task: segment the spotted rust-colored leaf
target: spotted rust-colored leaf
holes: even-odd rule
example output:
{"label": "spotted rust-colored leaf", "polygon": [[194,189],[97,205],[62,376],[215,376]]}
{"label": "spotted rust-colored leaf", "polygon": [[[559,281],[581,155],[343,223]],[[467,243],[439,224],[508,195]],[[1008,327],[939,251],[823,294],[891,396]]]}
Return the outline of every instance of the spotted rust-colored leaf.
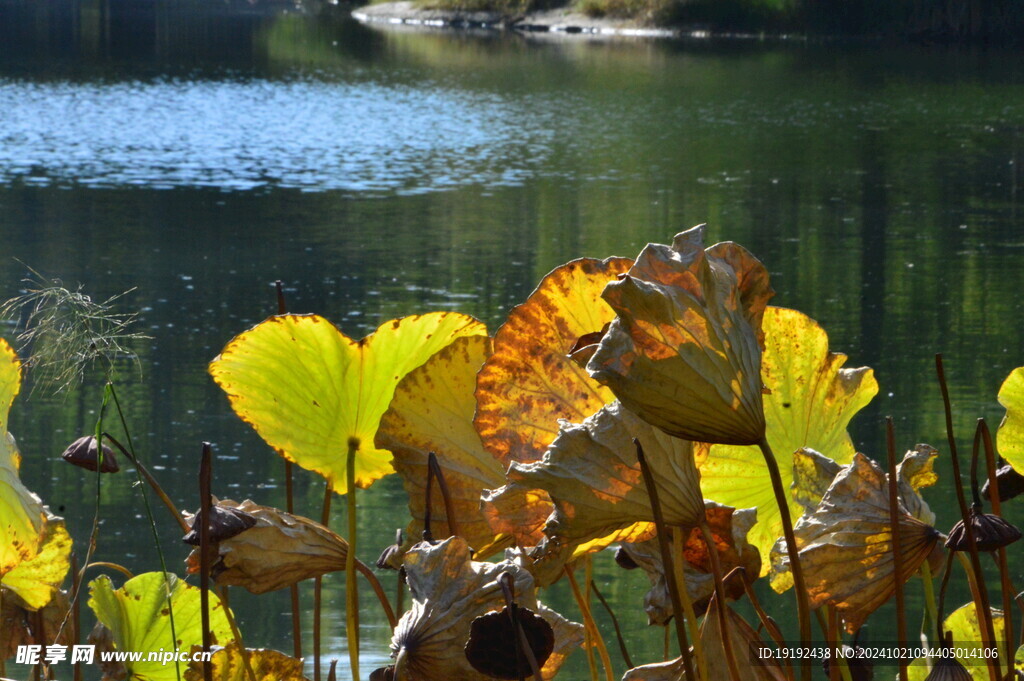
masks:
{"label": "spotted rust-colored leaf", "polygon": [[[303,661],[274,650],[262,649],[248,649],[244,651],[255,676],[255,681],[308,681],[303,672]],[[211,658],[212,674],[213,681],[252,681],[246,669],[242,654],[237,642],[231,641],[225,647],[214,652]],[[203,662],[191,662],[183,677],[185,681],[203,681]],[[201,645],[192,648],[194,653],[202,650]]]}

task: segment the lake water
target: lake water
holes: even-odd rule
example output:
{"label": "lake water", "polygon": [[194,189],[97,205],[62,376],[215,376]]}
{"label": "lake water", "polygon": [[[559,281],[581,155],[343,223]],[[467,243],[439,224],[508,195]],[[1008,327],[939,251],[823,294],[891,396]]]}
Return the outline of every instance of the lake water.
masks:
{"label": "lake water", "polygon": [[[293,311],[320,312],[357,337],[387,319],[441,308],[471,313],[494,329],[550,268],[578,256],[635,255],[647,241],[667,241],[678,230],[707,221],[712,241],[736,240],[757,253],[772,273],[776,304],[802,309],[821,322],[852,365],[874,366],[882,392],[853,423],[858,448],[879,459],[884,453],[884,415],[895,416],[899,445],[946,442],[932,355],[944,352],[965,451],[977,417],[1002,418],[995,394],[1009,370],[1024,363],[1024,230],[1020,229],[1024,134],[1024,61],[1016,53],[763,41],[711,42],[553,40],[542,37],[386,31],[356,25],[339,9],[317,11],[155,0],[0,1],[0,299],[16,294],[29,267],[102,298],[133,288],[122,303],[140,313],[142,377],[121,388],[137,445],[181,507],[195,507],[195,470],[202,439],[218,449],[215,493],[284,506],[281,462],[232,412],[204,368],[229,339],[274,311],[272,281],[282,279]],[[65,398],[27,392],[15,403],[11,426],[25,454],[23,477],[31,488],[68,517],[75,537],[85,538],[92,515],[85,476],[54,460],[68,441],[93,428],[102,388],[96,378]],[[123,477],[107,493],[98,557],[141,571],[156,568],[137,495]],[[644,576],[620,571],[603,554],[595,559],[595,579],[614,603],[638,659],[657,660],[663,634],[647,630],[640,606]],[[369,563],[405,522],[402,486],[392,475],[361,496],[361,558]],[[291,650],[286,596],[250,598],[234,597],[248,644]],[[326,581],[328,655],[344,657],[343,579]],[[364,599],[364,669],[386,658],[389,632],[369,599]],[[943,484],[925,494],[946,530],[954,520],[949,464],[942,460]],[[300,510],[317,518],[322,485],[303,474],[297,484]],[[172,522],[157,510],[172,566],[185,557]],[[569,616],[579,617],[567,591],[559,584],[546,599]],[[768,599],[778,620],[792,620],[790,596]],[[586,657],[578,652],[563,677],[584,678]],[[871,623],[883,640],[891,618],[882,612]],[[331,525],[345,527],[341,509]]]}

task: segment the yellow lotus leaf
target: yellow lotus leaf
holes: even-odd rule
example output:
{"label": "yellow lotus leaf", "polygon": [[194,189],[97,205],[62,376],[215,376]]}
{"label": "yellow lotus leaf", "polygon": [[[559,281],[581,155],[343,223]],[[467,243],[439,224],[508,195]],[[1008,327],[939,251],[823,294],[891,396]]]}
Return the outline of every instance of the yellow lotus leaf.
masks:
{"label": "yellow lotus leaf", "polygon": [[[981,625],[978,620],[975,603],[967,603],[948,615],[944,621],[943,631],[952,633],[952,651],[957,659],[966,669],[974,681],[986,681],[990,679],[982,645]],[[1003,611],[992,608],[991,614],[1001,667],[1005,674],[1006,668],[1006,640]],[[911,663],[908,668],[909,681],[924,681],[928,675],[929,667],[925,658],[918,658]],[[1024,666],[1016,665],[1016,669],[1024,669]]]}
{"label": "yellow lotus leaf", "polygon": [[13,437],[7,430],[9,410],[20,389],[20,364],[12,348],[0,337],[0,584],[4,584],[6,575],[21,563],[34,557],[40,549],[46,517],[40,500],[23,485],[19,476],[20,456]]}
{"label": "yellow lotus leaf", "polygon": [[[768,441],[777,460],[784,488],[790,488],[794,480],[794,452],[804,447],[813,449],[841,464],[849,463],[855,450],[847,431],[850,419],[873,398],[879,389],[870,368],[843,369],[846,355],[829,351],[827,334],[815,321],[795,310],[770,307],[764,313],[765,350],[761,370],[764,384],[770,391],[764,402]],[[758,447],[714,445],[705,461],[697,461],[701,471],[703,492],[706,497],[727,505],[758,508],[759,524],[752,530],[751,540],[762,552],[763,568],[767,574],[770,548],[783,533],[781,518],[763,457]],[[798,500],[802,493],[799,489],[789,501],[791,516],[795,519],[803,512]]]}
{"label": "yellow lotus leaf", "polygon": [[420,542],[406,554],[405,565],[412,602],[395,629],[391,644],[395,681],[487,681],[491,679],[472,668],[464,653],[473,620],[489,612],[500,610],[505,604],[497,578],[505,571],[514,577],[517,604],[537,613],[551,625],[555,636],[555,651],[541,670],[545,679],[552,678],[565,657],[583,641],[583,626],[568,621],[538,604],[533,581],[529,572],[511,562],[488,563],[472,561],[469,546],[460,537],[451,537],[435,545]]}
{"label": "yellow lotus leaf", "polygon": [[1006,408],[1007,412],[997,432],[997,448],[1000,455],[1017,473],[1024,474],[1024,367],[1018,367],[1011,372],[1002,385],[998,394],[998,399],[1001,405]]}
{"label": "yellow lotus leaf", "polygon": [[520,488],[515,492],[496,497],[490,490],[485,490],[481,499],[481,511],[487,519],[494,533],[499,536],[511,536],[515,544],[522,547],[533,547],[544,541],[543,528],[554,507],[549,496],[544,490],[527,490]]}
{"label": "yellow lotus leaf", "polygon": [[[759,552],[747,542],[746,535],[756,521],[756,511],[752,509],[734,509],[705,501],[708,520],[724,574],[737,567],[743,567],[746,580],[751,584],[759,577],[761,562]],[[657,538],[634,544],[624,543],[621,548],[648,577],[651,587],[644,597],[644,606],[650,624],[665,625],[674,616]],[[699,614],[704,611],[714,590],[714,582],[707,545],[700,530],[696,528],[685,533],[682,551],[684,559],[683,568],[685,584],[691,601]],[[743,585],[736,579],[726,584],[727,597],[735,599],[744,595]],[[673,537],[669,537],[673,557],[679,553]]]}
{"label": "yellow lotus leaf", "polygon": [[494,351],[480,371],[477,382],[478,407],[475,424],[486,448],[506,466],[513,461],[529,462],[538,460],[557,434],[559,419],[581,421],[615,398],[567,356],[580,336],[600,329],[614,318],[614,311],[600,298],[605,285],[630,268],[632,261],[624,258],[595,259],[583,258],[562,265],[547,275],[524,303],[514,308],[495,336]]}
{"label": "yellow lotus leaf", "polygon": [[[308,681],[303,673],[303,661],[274,650],[262,649],[246,649],[246,654],[257,681]],[[250,681],[240,649],[236,641],[232,641],[225,647],[214,652],[211,659],[213,681]],[[183,677],[185,681],[203,681],[203,662],[191,662]],[[201,647],[193,648],[193,652],[201,652]]]}
{"label": "yellow lotus leaf", "polygon": [[[288,587],[301,581],[344,569],[348,546],[345,540],[325,526],[303,517],[290,514],[275,508],[256,504],[249,499],[239,503],[229,500],[220,500],[219,505],[244,511],[256,518],[255,526],[217,544],[217,557],[210,572],[219,584],[242,587],[254,594],[260,594]],[[196,573],[199,569],[199,547],[188,556],[189,572]]]}
{"label": "yellow lotus leaf", "polygon": [[[889,509],[887,476],[878,465],[858,452],[852,463],[840,472],[814,512],[801,518],[793,527],[812,607],[828,604],[836,608],[844,619],[847,631],[853,633],[863,624],[867,617],[890,598],[895,588],[895,567]],[[912,516],[902,500],[898,509],[901,553],[898,558],[902,580],[906,582],[931,555],[943,537],[936,529]],[[772,553],[775,569],[771,585],[779,592],[791,585],[785,541],[780,539]],[[900,488],[901,498],[907,495],[908,485]]]}
{"label": "yellow lotus leaf", "polygon": [[[88,603],[99,621],[109,632],[115,649],[121,651],[189,651],[193,646],[202,644],[200,589],[189,585],[172,574],[151,572],[138,575],[124,583],[121,588],[114,590],[109,577],[103,575],[90,583],[90,598]],[[144,660],[124,662],[129,679],[143,681],[176,681],[185,668],[184,663],[176,670],[177,663],[164,665],[160,660]],[[209,593],[210,625],[214,643],[225,644],[233,639],[231,629],[222,604],[215,593]],[[171,612],[173,612],[173,636],[171,624]],[[170,608],[168,602],[170,592]]]}
{"label": "yellow lotus leaf", "polygon": [[574,558],[620,541],[635,542],[651,538],[655,533],[650,500],[637,459],[633,438],[637,438],[643,447],[655,481],[666,523],[688,529],[696,526],[705,516],[699,476],[694,460],[694,450],[704,446],[673,437],[644,421],[615,401],[579,424],[562,423],[560,432],[540,462],[523,464],[516,462],[509,467],[507,485],[486,495],[486,500],[535,489],[545,490],[554,502],[554,509],[543,530],[554,544],[574,546]]}
{"label": "yellow lotus leaf", "polygon": [[[785,681],[787,677],[783,669],[775,662],[749,663],[750,657],[755,649],[762,644],[762,640],[754,629],[741,617],[726,605],[726,622],[730,643],[737,664],[740,681]],[[710,610],[701,623],[700,634],[707,660],[708,679],[731,679],[726,657],[721,626],[717,612],[718,604],[717,599],[712,602]],[[621,681],[686,681],[681,657],[674,660],[638,666],[626,672]]]}
{"label": "yellow lotus leaf", "polygon": [[72,540],[65,527],[63,519],[51,516],[45,524],[43,541],[40,551],[32,558],[21,563],[4,577],[3,586],[18,596],[29,609],[36,610],[44,607],[59,590],[70,567],[70,557],[72,546]]}
{"label": "yellow lotus leaf", "polygon": [[648,244],[627,274],[606,287],[603,296],[617,315],[586,367],[592,376],[610,388],[624,405],[652,424],[677,437],[697,441],[750,445],[758,443],[765,434],[765,416],[762,409],[761,358],[761,318],[772,292],[766,268],[743,248],[726,242],[704,250],[704,225],[677,234],[671,246]]}
{"label": "yellow lotus leaf", "polygon": [[[0,661],[16,655],[18,646],[29,645],[39,645],[44,646],[53,644],[70,645],[72,632],[70,626],[61,627],[70,608],[70,601],[66,593],[62,591],[57,592],[46,605],[36,611],[29,610],[14,593],[0,587]],[[41,627],[36,627],[36,622],[41,623]]]}
{"label": "yellow lotus leaf", "polygon": [[487,334],[483,324],[465,315],[445,312],[428,314],[385,322],[372,334],[359,341],[350,339],[324,318],[314,315],[283,315],[270,318],[233,339],[211,363],[208,371],[227,394],[236,413],[256,430],[264,440],[286,458],[327,478],[337,492],[346,491],[346,460],[350,445],[356,446],[355,483],[362,488],[392,471],[389,452],[373,446],[379,422],[390,403],[397,385],[404,376],[460,336]]}
{"label": "yellow lotus leaf", "polygon": [[[470,336],[457,339],[403,379],[396,390],[390,407],[382,418],[376,441],[377,446],[391,451],[394,457],[393,466],[402,478],[408,497],[412,520],[406,534],[412,544],[422,536],[426,503],[427,462],[429,452],[435,453],[451,496],[457,533],[479,552],[489,553],[488,547],[496,541],[495,534],[480,507],[480,498],[482,490],[502,485],[505,479],[504,468],[482,445],[474,426],[476,374],[490,353],[490,339],[485,336]],[[442,538],[456,534],[449,525],[440,489],[435,481],[431,499],[432,532],[435,537]]]}

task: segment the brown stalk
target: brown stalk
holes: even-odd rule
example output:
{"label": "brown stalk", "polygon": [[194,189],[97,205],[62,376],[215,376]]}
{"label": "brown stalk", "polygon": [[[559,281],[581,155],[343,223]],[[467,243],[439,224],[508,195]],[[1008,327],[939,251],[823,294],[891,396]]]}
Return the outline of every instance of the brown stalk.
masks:
{"label": "brown stalk", "polygon": [[[72,604],[72,646],[79,644],[80,640],[80,608],[77,599]],[[81,576],[79,572],[77,554],[72,552],[71,556],[72,592],[77,593],[80,586],[80,580]],[[82,672],[80,663],[75,663],[73,670],[73,681],[82,681]],[[0,666],[0,676],[3,676],[3,670]]]}
{"label": "brown stalk", "polygon": [[[1006,640],[1006,646],[1007,660],[1013,660],[1015,655],[1014,638],[1014,619],[1012,614],[1015,589],[1009,571],[1005,547],[1001,547],[992,555],[1000,573],[1002,601],[1004,617],[1004,633]],[[979,435],[984,448],[986,460],[986,472],[990,490],[989,495],[992,511],[994,515],[1001,517],[1001,500],[996,477],[996,465],[994,449],[991,434],[984,418],[978,420],[978,425],[975,442],[976,449]],[[977,486],[976,479],[974,485],[976,490]]]}
{"label": "brown stalk", "polygon": [[718,552],[712,533],[705,517],[699,526],[707,547],[714,580],[714,591],[718,604],[717,610],[720,628],[722,632],[722,641],[727,663],[732,681],[739,681],[739,673],[728,629],[728,616],[721,564],[719,559]]}
{"label": "brown stalk", "polygon": [[[752,587],[745,578],[745,568],[737,566],[725,577],[725,582],[729,582],[736,578],[741,580],[746,594],[762,624],[775,644],[781,648],[786,645],[782,633],[777,624],[763,609]],[[795,677],[790,659],[786,658],[784,660],[788,678],[792,681]]]}
{"label": "brown stalk", "polygon": [[622,657],[628,668],[632,668],[635,666],[632,661],[630,656],[617,618],[611,607],[598,588],[592,579],[589,583],[590,587],[610,616],[616,635]]}
{"label": "brown stalk", "polygon": [[[535,656],[519,620],[517,604],[515,600],[514,579],[513,575],[507,572],[502,572],[497,579],[504,596],[515,638],[514,642],[517,662],[516,667],[518,671],[521,667],[521,659],[525,657],[535,678],[535,681],[544,681]],[[524,675],[520,674],[520,681],[525,681]]]}
{"label": "brown stalk", "polygon": [[[202,640],[202,651],[209,654],[212,644],[212,638],[210,628],[209,595],[210,562],[209,560],[211,511],[212,507],[211,480],[212,475],[211,446],[209,442],[203,442],[199,475],[200,510],[197,518],[203,518],[199,528],[200,556],[200,588]],[[212,681],[212,663],[208,660],[203,660],[202,665],[204,681]]]}
{"label": "brown stalk", "polygon": [[607,681],[614,681],[614,674],[608,653],[589,606],[570,567],[566,564],[562,569],[569,582],[571,589],[583,616],[585,628],[589,633],[594,645],[597,649],[604,667]]}
{"label": "brown stalk", "polygon": [[191,529],[185,521],[181,514],[155,478],[142,463],[135,458],[121,443],[108,433],[104,432],[102,435],[122,453],[125,457],[135,465],[138,471],[158,496],[175,519],[182,531],[187,534]]}
{"label": "brown stalk", "polygon": [[[773,490],[780,513],[796,594],[801,644],[806,645],[811,642],[811,620],[809,598],[797,547],[787,496],[776,459],[765,436],[758,444],[762,452],[770,477]],[[801,681],[810,681],[812,672],[811,660],[808,656],[801,661]]]}
{"label": "brown stalk", "polygon": [[[897,620],[897,636],[898,646],[902,649],[906,644],[906,622],[902,567],[900,563],[901,548],[897,469],[894,428],[894,421],[890,415],[886,420],[886,433],[888,460],[888,488],[889,514],[892,539],[894,590]],[[900,681],[908,681],[907,665],[901,660],[898,667]]]}
{"label": "brown stalk", "polygon": [[[952,412],[941,352],[935,355],[937,376],[943,399],[947,434],[953,467],[954,483],[970,554],[970,564],[977,581],[977,588],[972,590],[975,597],[975,606],[981,625],[981,633],[984,645],[989,648],[994,644],[995,638],[990,606],[969,511],[963,490],[963,484],[953,427]],[[991,681],[999,681],[999,664],[997,659],[987,658],[987,664]]]}
{"label": "brown stalk", "polygon": [[682,603],[679,590],[686,587],[676,582],[673,558],[669,543],[667,527],[659,500],[655,480],[646,460],[642,445],[635,437],[634,441],[638,461],[651,503],[652,511],[667,584],[674,615],[678,642],[683,664],[685,679],[694,679],[694,667],[689,645],[686,637]]}
{"label": "brown stalk", "polygon": [[[320,681],[321,675],[321,650],[322,584],[323,576],[319,576],[314,579],[314,603],[313,626],[314,668],[314,681]],[[332,489],[332,484],[329,478],[326,483],[322,507],[321,524],[326,527],[329,525]],[[351,545],[347,553],[351,556],[352,550]]]}
{"label": "brown stalk", "polygon": [[233,638],[239,650],[240,655],[242,659],[248,681],[258,681],[255,672],[251,665],[249,653],[245,646],[243,639],[232,612],[230,605],[228,587],[226,585],[218,587],[218,592],[225,616],[231,629]]}
{"label": "brown stalk", "polygon": [[[293,656],[300,660],[302,656],[301,623],[298,584],[294,584],[289,587],[290,594],[293,643]],[[293,464],[290,460],[284,459],[284,471],[286,498],[286,511],[290,514],[294,514]],[[287,307],[283,291],[283,284],[281,280],[275,280],[278,315],[287,315]]]}
{"label": "brown stalk", "polygon": [[442,470],[439,464],[437,456],[434,452],[428,452],[428,466],[432,471],[442,495],[450,536],[458,536],[458,533],[452,499]]}

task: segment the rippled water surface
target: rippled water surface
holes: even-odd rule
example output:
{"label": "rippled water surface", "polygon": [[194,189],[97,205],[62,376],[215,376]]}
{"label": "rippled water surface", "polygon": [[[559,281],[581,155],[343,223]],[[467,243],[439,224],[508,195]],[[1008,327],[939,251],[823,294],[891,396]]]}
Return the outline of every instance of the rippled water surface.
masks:
{"label": "rippled water surface", "polygon": [[[216,493],[283,506],[281,462],[231,411],[204,369],[229,339],[274,311],[271,281],[283,279],[292,310],[322,313],[358,337],[387,319],[439,308],[475,314],[493,330],[549,269],[578,256],[634,255],[649,240],[666,241],[679,229],[707,221],[712,240],[735,239],[760,255],[772,274],[777,304],[802,309],[820,321],[852,366],[874,366],[882,392],[853,422],[857,446],[877,459],[883,455],[883,416],[894,415],[901,446],[945,440],[932,355],[945,352],[964,446],[977,416],[1002,417],[994,396],[1007,372],[1024,362],[1024,237],[1020,215],[1024,73],[1019,55],[909,47],[758,42],[713,43],[556,41],[518,36],[391,32],[357,26],[339,10],[109,0],[0,2],[0,298],[17,294],[29,267],[103,297],[133,288],[121,303],[139,312],[141,378],[127,379],[122,391],[137,443],[181,507],[194,507],[199,442],[210,439],[218,449]],[[91,518],[84,477],[53,462],[66,441],[93,428],[102,391],[97,375],[66,397],[26,389],[13,408],[11,426],[25,454],[24,477],[29,486],[69,518],[76,537],[85,538]],[[110,487],[97,557],[141,571],[155,566],[136,491],[123,481]],[[640,606],[645,578],[618,570],[605,554],[594,560],[595,580],[611,598],[639,660],[658,657],[663,634],[648,629]],[[370,563],[405,522],[402,485],[389,477],[360,496],[361,558]],[[248,642],[291,650],[286,598],[235,596]],[[329,655],[344,657],[342,579],[327,581]],[[387,656],[388,631],[368,598],[363,622],[368,670]],[[945,529],[952,523],[952,489],[944,460],[940,485],[926,493]],[[299,507],[317,518],[323,485],[301,475]],[[183,558],[171,520],[158,515],[174,566]],[[577,617],[568,589],[559,584],[547,600]],[[791,623],[790,599],[765,595],[781,622]],[[565,678],[586,676],[585,655],[575,655]],[[882,613],[871,624],[884,639],[892,616]]]}

